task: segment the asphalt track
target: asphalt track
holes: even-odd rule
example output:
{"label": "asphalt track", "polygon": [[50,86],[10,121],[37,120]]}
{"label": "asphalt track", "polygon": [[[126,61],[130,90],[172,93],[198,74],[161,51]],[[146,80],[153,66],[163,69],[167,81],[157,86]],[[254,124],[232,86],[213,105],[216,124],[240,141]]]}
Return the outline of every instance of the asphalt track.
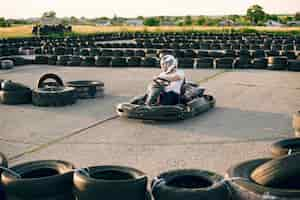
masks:
{"label": "asphalt track", "polygon": [[6,154],[9,158],[11,166],[15,164],[27,161],[43,159],[60,159],[72,162],[79,167],[84,167],[98,165],[122,165],[131,166],[142,170],[153,177],[163,171],[179,168],[197,168],[210,170],[223,174],[232,165],[245,160],[270,156],[269,146],[277,140],[293,136],[292,121],[292,114],[300,109],[300,73],[283,71],[249,70],[236,70],[232,71],[218,70],[185,70],[188,80],[192,80],[207,88],[207,93],[212,94],[217,100],[216,108],[195,118],[178,122],[166,123],[121,119],[116,116],[115,105],[128,100],[134,96],[143,93],[149,80],[155,75],[159,73],[159,69],[143,68],[90,68],[30,65],[32,66],[19,67],[9,71],[0,71],[0,79],[10,79],[35,87],[38,79],[42,74],[50,72],[56,73],[62,77],[64,81],[77,80],[102,80],[105,84],[105,97],[91,100],[79,100],[75,105],[58,108],[44,108],[27,105],[12,106],[0,105],[0,151]]}

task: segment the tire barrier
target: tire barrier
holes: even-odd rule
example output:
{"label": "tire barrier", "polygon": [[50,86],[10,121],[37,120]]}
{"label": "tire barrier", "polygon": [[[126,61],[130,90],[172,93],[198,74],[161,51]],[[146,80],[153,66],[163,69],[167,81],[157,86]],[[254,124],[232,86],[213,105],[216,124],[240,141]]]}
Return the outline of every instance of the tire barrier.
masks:
{"label": "tire barrier", "polygon": [[234,59],[232,58],[220,58],[216,59],[216,68],[219,69],[232,69],[233,67]]}
{"label": "tire barrier", "polygon": [[268,57],[268,69],[271,70],[286,70],[288,65],[287,66],[288,62],[288,61],[287,57],[284,57],[277,56],[273,57]]}
{"label": "tire barrier", "polygon": [[22,84],[13,82],[9,80],[3,80],[2,82],[1,80],[0,98],[0,102],[1,104],[14,105],[23,104],[27,104],[31,103],[32,99],[32,92],[30,88]]}
{"label": "tire barrier", "polygon": [[279,141],[274,143],[271,147],[271,152],[274,157],[278,157],[288,155],[288,154],[300,152],[300,138],[291,138],[282,140]]}
{"label": "tire barrier", "polygon": [[11,60],[0,60],[0,69],[6,70],[11,69],[14,67],[14,62]]}
{"label": "tire barrier", "polygon": [[207,58],[203,57],[205,58],[200,58],[196,60],[196,68],[214,68],[214,59],[212,58]]}
{"label": "tire barrier", "polygon": [[259,159],[247,161],[233,166],[227,171],[226,177],[230,180],[230,184],[233,192],[233,196],[232,199],[243,200],[263,200],[267,199],[286,200],[295,200],[300,198],[300,189],[286,189],[269,187],[261,185],[255,182],[251,177],[251,175],[256,168],[261,166],[267,163],[272,160],[268,158],[264,159]]}
{"label": "tire barrier", "polygon": [[195,200],[199,199],[204,200],[227,200],[231,199],[230,189],[228,187],[227,183],[223,181],[223,177],[219,175],[212,172],[202,170],[194,169],[188,169],[184,170],[175,170],[163,173],[153,180],[151,185],[152,191],[153,196],[155,200],[179,200],[186,199]]}
{"label": "tire barrier", "polygon": [[145,174],[139,170],[127,167],[119,166],[97,166],[75,171],[73,180],[74,184],[74,192],[77,200],[98,200],[100,196],[100,198],[104,200],[118,200],[123,199],[138,200],[142,200],[146,199],[147,195],[147,178]]}
{"label": "tire barrier", "polygon": [[[112,63],[105,58],[101,61],[97,62],[97,58],[101,57],[122,58],[126,58],[127,65],[122,61],[120,67],[146,64],[152,66],[151,62],[144,62],[138,63],[137,59],[133,59],[132,63],[128,63],[129,59],[133,57],[141,57],[144,61],[148,57],[159,59],[159,52],[167,52],[174,55],[184,63],[190,59],[194,59],[194,61],[189,60],[188,64],[190,69],[192,62],[197,63],[197,59],[210,57],[215,59],[216,64],[222,62],[219,58],[235,58],[234,68],[245,68],[264,69],[266,68],[264,59],[268,58],[268,69],[277,70],[287,69],[293,71],[299,71],[298,54],[297,50],[300,44],[299,37],[291,35],[253,34],[231,34],[185,33],[163,33],[159,34],[147,33],[128,33],[124,34],[114,33],[105,33],[90,36],[76,36],[52,38],[48,37],[33,38],[5,39],[0,40],[0,56],[6,56],[6,59],[1,58],[1,68],[8,69],[14,66],[24,65],[33,63],[21,57],[11,58],[10,56],[24,54],[37,55],[34,64],[46,64],[68,66],[103,66],[110,67]],[[107,40],[129,40],[134,39],[132,43],[123,42],[111,43]],[[288,61],[279,61],[276,57],[287,57]],[[76,57],[72,60],[73,56],[80,56],[81,61]]]}
{"label": "tire barrier", "polygon": [[[67,200],[75,200],[72,190],[73,182],[73,172],[74,168],[73,164],[64,161],[52,160],[46,160],[42,161],[38,161],[30,162],[14,166],[9,169],[11,170],[4,171],[1,176],[1,180],[6,196],[7,200],[15,200],[38,199],[61,200],[69,199]],[[12,170],[15,173],[11,173]]]}
{"label": "tire barrier", "polygon": [[[70,105],[75,103],[77,99],[76,91],[75,88],[71,87],[64,87],[62,81],[57,75],[53,74],[46,74],[42,76],[38,82],[38,87],[32,90],[32,101],[33,105],[38,106],[46,107],[51,106],[53,107]],[[47,82],[45,81],[49,79],[51,79],[55,81],[56,82]]]}
{"label": "tire barrier", "polygon": [[76,89],[77,97],[77,98],[82,99],[94,98],[99,97],[103,97],[104,95],[104,83],[99,81],[94,81],[84,80],[82,81],[71,81],[66,83],[66,84],[68,87],[72,87]]}
{"label": "tire barrier", "polygon": [[299,189],[299,186],[297,178],[300,176],[299,169],[299,165],[296,164],[299,163],[300,159],[300,153],[292,153],[292,154],[281,157],[276,158],[261,165],[256,168],[255,169],[251,174],[251,178],[257,183],[264,186],[273,188],[294,190]]}

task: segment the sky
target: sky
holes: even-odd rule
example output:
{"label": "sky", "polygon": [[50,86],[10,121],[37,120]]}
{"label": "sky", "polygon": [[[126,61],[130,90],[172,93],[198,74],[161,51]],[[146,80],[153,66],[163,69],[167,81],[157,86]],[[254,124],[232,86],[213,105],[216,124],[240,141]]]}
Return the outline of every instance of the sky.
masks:
{"label": "sky", "polygon": [[79,0],[81,1],[75,0],[0,0],[0,17],[11,18],[19,18],[40,17],[44,12],[52,10],[56,12],[58,17],[70,17],[70,16],[91,18],[104,16],[111,17],[115,14],[121,17],[154,16],[174,16],[197,15],[217,15],[240,14],[245,14],[248,7],[254,4],[258,4],[262,6],[267,13],[274,14],[293,14],[300,10],[300,0]]}

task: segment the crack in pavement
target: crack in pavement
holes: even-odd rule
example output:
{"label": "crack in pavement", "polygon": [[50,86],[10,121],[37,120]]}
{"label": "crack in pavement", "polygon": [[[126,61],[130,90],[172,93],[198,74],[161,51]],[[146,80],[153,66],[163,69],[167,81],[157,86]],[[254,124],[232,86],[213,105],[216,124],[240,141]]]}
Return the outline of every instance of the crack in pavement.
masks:
{"label": "crack in pavement", "polygon": [[[54,144],[58,144],[62,141],[64,140],[80,134],[85,131],[92,128],[100,125],[106,122],[119,118],[119,116],[118,115],[114,115],[103,120],[96,121],[92,123],[86,127],[78,129],[66,135],[55,139],[50,141],[43,144],[39,144],[38,146],[32,147],[30,149],[23,151],[25,152],[20,153],[8,158],[9,161],[13,162],[13,161],[22,157],[26,155],[34,153],[46,148]],[[218,76],[223,74],[229,70],[223,70],[221,71],[216,73],[211,76],[205,78],[197,82],[200,83],[198,84],[207,82],[210,80],[214,79]]]}

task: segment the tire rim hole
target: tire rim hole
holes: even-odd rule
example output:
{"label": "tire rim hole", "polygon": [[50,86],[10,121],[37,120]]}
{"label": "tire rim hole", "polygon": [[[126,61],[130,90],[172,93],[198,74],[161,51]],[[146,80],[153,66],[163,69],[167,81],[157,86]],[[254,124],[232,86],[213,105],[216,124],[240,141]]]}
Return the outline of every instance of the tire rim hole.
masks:
{"label": "tire rim hole", "polygon": [[115,170],[108,170],[106,171],[96,172],[92,174],[90,174],[91,177],[96,179],[113,180],[128,180],[136,178],[132,175],[128,173]]}
{"label": "tire rim hole", "polygon": [[212,186],[213,184],[211,181],[203,177],[194,176],[188,175],[184,176],[180,176],[175,178],[166,184],[169,186],[180,188],[188,188],[192,189],[197,188],[206,188]]}
{"label": "tire rim hole", "polygon": [[40,178],[54,176],[59,174],[59,172],[57,170],[49,168],[41,168],[39,169],[32,170],[28,172],[26,172],[21,174],[22,178],[29,178],[27,179],[34,178]]}

